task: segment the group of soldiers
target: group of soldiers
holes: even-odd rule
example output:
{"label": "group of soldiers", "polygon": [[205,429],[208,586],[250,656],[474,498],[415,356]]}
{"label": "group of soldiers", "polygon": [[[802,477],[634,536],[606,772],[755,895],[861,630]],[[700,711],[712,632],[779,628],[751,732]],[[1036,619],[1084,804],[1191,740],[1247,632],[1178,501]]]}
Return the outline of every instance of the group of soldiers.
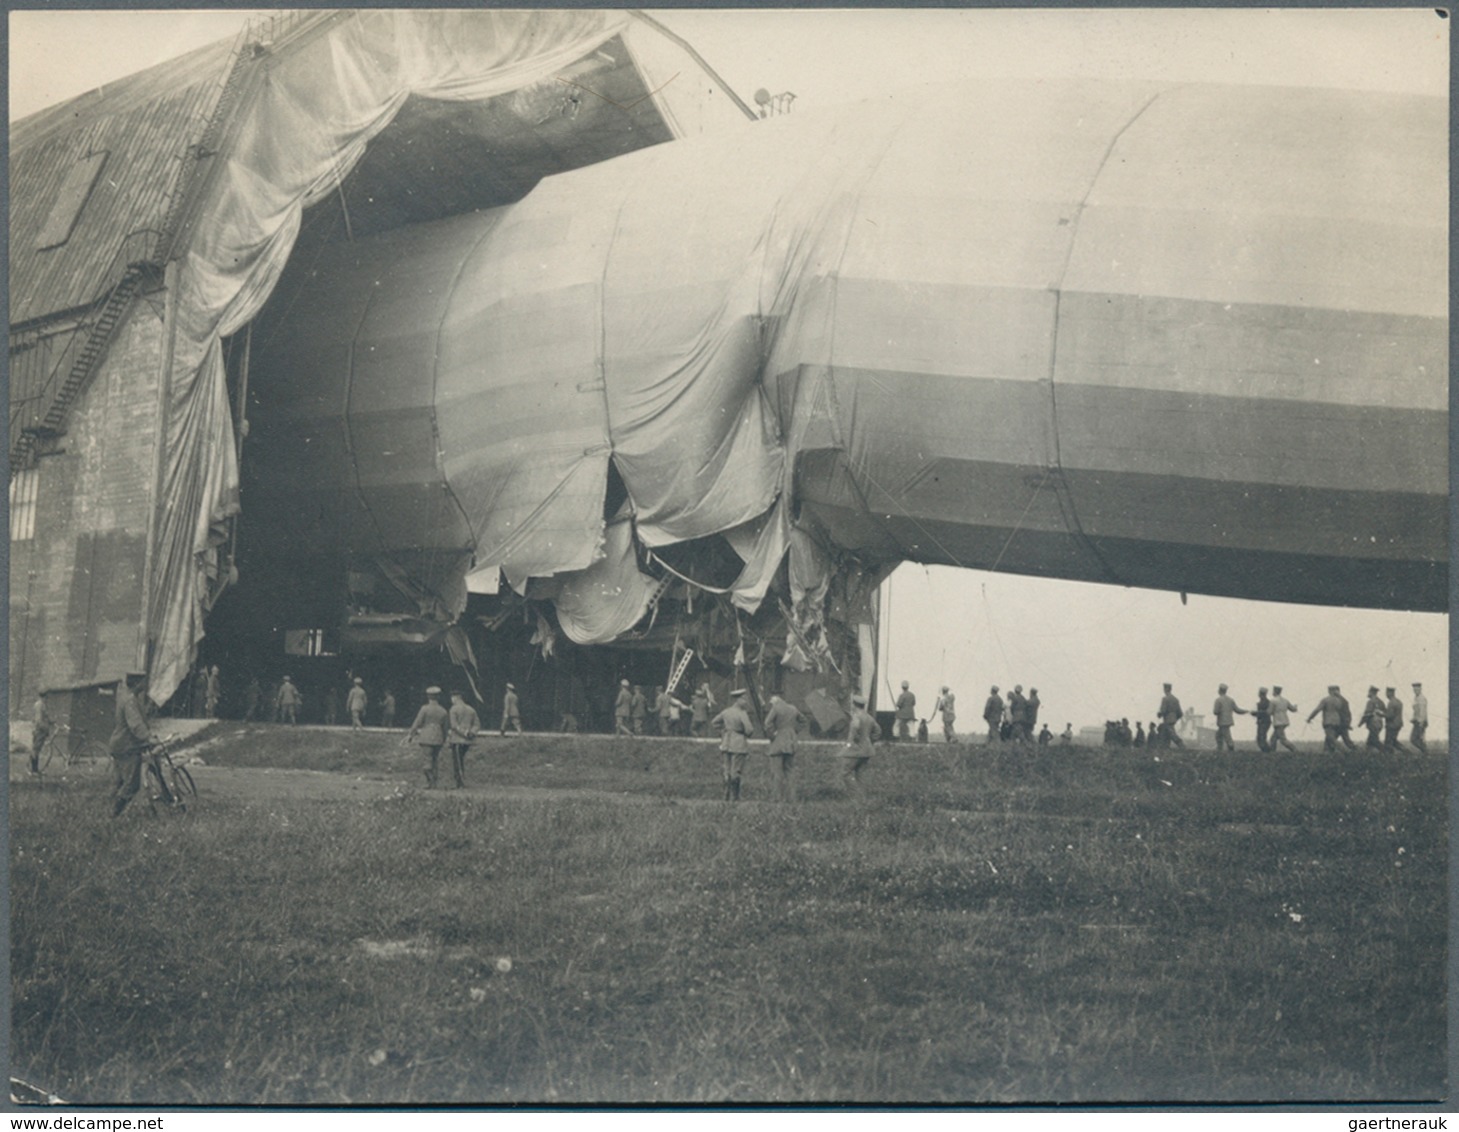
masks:
{"label": "group of soldiers", "polygon": [[707,682],[701,684],[691,695],[687,704],[662,686],[654,686],[651,695],[646,695],[641,685],[633,685],[625,677],[620,682],[614,705],[615,735],[626,736],[657,735],[667,736],[680,735],[705,736],[710,728],[712,711],[718,706]]}
{"label": "group of soldiers", "polygon": [[[1260,689],[1253,709],[1238,707],[1226,684],[1220,684],[1211,710],[1216,726],[1216,750],[1235,751],[1232,730],[1237,715],[1253,715],[1256,725],[1256,740],[1260,751],[1269,753],[1281,748],[1296,752],[1286,733],[1297,706],[1286,698],[1280,685]],[[1393,687],[1386,687],[1386,700],[1380,697],[1378,686],[1369,686],[1366,704],[1358,722],[1368,730],[1366,748],[1388,753],[1407,752],[1400,738],[1404,722],[1404,705]],[[1337,685],[1328,685],[1328,693],[1306,718],[1308,723],[1320,716],[1324,733],[1324,752],[1334,753],[1340,745],[1350,752],[1356,749],[1350,735],[1353,717],[1351,706]],[[1159,710],[1160,722],[1158,733],[1152,723],[1152,738],[1161,746],[1185,746],[1174,728],[1184,714],[1170,684],[1165,684]],[[1418,751],[1428,754],[1425,738],[1428,722],[1428,705],[1420,682],[1413,682],[1409,740]]]}

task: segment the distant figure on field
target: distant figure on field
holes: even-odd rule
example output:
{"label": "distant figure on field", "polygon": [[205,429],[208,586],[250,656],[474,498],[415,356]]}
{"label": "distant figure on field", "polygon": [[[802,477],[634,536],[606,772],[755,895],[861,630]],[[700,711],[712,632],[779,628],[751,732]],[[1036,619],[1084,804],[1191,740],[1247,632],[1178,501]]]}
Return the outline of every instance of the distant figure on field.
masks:
{"label": "distant figure on field", "polygon": [[1070,747],[1073,743],[1073,738],[1072,723],[1066,721],[1066,726],[1060,737],[1060,745],[1064,747]]}
{"label": "distant figure on field", "polygon": [[802,720],[799,710],[779,695],[773,694],[763,722],[765,733],[769,741],[767,753],[771,760],[775,797],[782,802],[794,801],[793,765],[795,757],[798,733]]}
{"label": "distant figure on field", "polygon": [[843,778],[848,788],[859,789],[861,770],[868,764],[874,753],[873,744],[881,738],[880,728],[873,717],[866,711],[866,698],[858,693],[851,697],[851,706],[847,743],[839,755],[844,760]]}
{"label": "distant figure on field", "polygon": [[1239,707],[1228,693],[1228,686],[1222,682],[1219,686],[1212,710],[1216,725],[1216,751],[1226,750],[1234,753],[1235,749],[1231,732],[1235,714],[1249,714],[1246,710]]}
{"label": "distant figure on field", "polygon": [[29,759],[30,773],[40,774],[39,756],[43,747],[53,732],[55,725],[54,721],[49,715],[43,693],[34,702],[32,716],[32,746]]}
{"label": "distant figure on field", "polygon": [[665,695],[662,686],[654,686],[653,692],[648,701],[648,708],[647,725],[650,733],[662,735],[667,733],[663,726],[663,712]]}
{"label": "distant figure on field", "polygon": [[688,734],[691,709],[690,705],[682,701],[673,692],[666,692],[668,719],[668,734],[681,735]]}
{"label": "distant figure on field", "polygon": [[1404,720],[1403,703],[1397,698],[1395,688],[1389,687],[1385,689],[1387,697],[1384,712],[1385,735],[1382,749],[1388,753],[1408,753],[1403,745],[1400,738]]}
{"label": "distant figure on field", "polygon": [[1143,748],[1146,743],[1146,737],[1143,724],[1137,721],[1133,741],[1133,747],[1138,748]]}
{"label": "distant figure on field", "polygon": [[368,697],[363,685],[363,679],[357,676],[352,679],[352,685],[346,697],[346,709],[350,717],[352,729],[357,731],[363,728],[363,718],[368,705]]}
{"label": "distant figure on field", "polygon": [[1024,704],[1024,727],[1025,737],[1031,739],[1034,733],[1034,728],[1037,724],[1041,705],[1037,688],[1031,687]]}
{"label": "distant figure on field", "polygon": [[941,714],[945,742],[953,742],[955,738],[954,725],[956,719],[955,704],[955,695],[951,693],[948,686],[943,686],[933,709],[933,714]]}
{"label": "distant figure on field", "polygon": [[1428,721],[1427,701],[1422,691],[1422,683],[1416,682],[1412,684],[1413,696],[1411,711],[1411,728],[1410,741],[1418,751],[1428,754],[1425,740]]}
{"label": "distant figure on field", "polygon": [[201,666],[198,671],[193,683],[190,715],[195,718],[205,718],[207,710],[207,700],[209,677],[207,666]]}
{"label": "distant figure on field", "polygon": [[286,673],[282,679],[276,698],[276,716],[279,721],[292,725],[298,723],[298,713],[303,703],[303,696]]}
{"label": "distant figure on field", "polygon": [[1053,735],[1046,722],[1038,735],[1038,743],[1040,747],[1047,747],[1052,743]]}
{"label": "distant figure on field", "polygon": [[523,727],[521,719],[518,694],[514,683],[507,682],[504,693],[500,735],[505,736],[510,725],[515,734],[523,734]]}
{"label": "distant figure on field", "polygon": [[1159,736],[1160,740],[1160,747],[1165,748],[1172,746],[1183,748],[1184,744],[1176,732],[1176,726],[1183,717],[1183,710],[1179,700],[1173,693],[1171,684],[1166,682],[1163,686],[1163,694],[1157,714],[1160,720]]}
{"label": "distant figure on field", "polygon": [[448,712],[448,740],[451,748],[453,777],[457,788],[464,787],[464,771],[465,755],[481,728],[479,717],[474,708],[466,702],[459,691],[453,690],[451,694],[451,706]]}
{"label": "distant figure on field", "polygon": [[692,710],[691,735],[702,737],[708,733],[710,714],[716,705],[714,698],[707,682],[701,684],[692,697]]}
{"label": "distant figure on field", "polygon": [[1370,686],[1363,712],[1359,719],[1359,724],[1367,729],[1368,735],[1365,745],[1366,749],[1382,751],[1383,747],[1382,738],[1385,716],[1385,710],[1376,686]]}
{"label": "distant figure on field", "polygon": [[744,689],[735,689],[731,694],[731,703],[712,720],[712,729],[721,736],[720,747],[723,757],[724,800],[740,801],[742,776],[749,749],[749,740],[753,731],[753,723],[746,708],[749,693]]}
{"label": "distant figure on field", "polygon": [[633,685],[630,701],[630,708],[633,734],[640,736],[644,734],[647,711],[647,700],[640,685]]}
{"label": "distant figure on field", "polygon": [[901,690],[895,702],[895,715],[897,727],[897,738],[901,740],[907,740],[911,737],[909,729],[911,723],[916,720],[916,698],[909,688],[909,682],[904,680],[901,684]]}
{"label": "distant figure on field", "polygon": [[250,676],[245,692],[245,699],[243,719],[248,722],[256,719],[262,696],[262,689],[256,676]]}
{"label": "distant figure on field", "polygon": [[1349,751],[1355,750],[1354,746],[1345,733],[1344,720],[1345,716],[1350,720],[1350,711],[1346,699],[1340,695],[1339,685],[1329,685],[1327,694],[1306,718],[1308,723],[1320,715],[1324,732],[1324,752],[1335,753],[1337,741],[1342,741]]}
{"label": "distant figure on field", "polygon": [[1016,744],[1022,744],[1028,737],[1025,729],[1027,724],[1026,707],[1027,702],[1020,685],[1015,685],[1008,697],[1007,704],[1008,740]]}
{"label": "distant figure on field", "polygon": [[615,735],[631,736],[633,732],[630,724],[632,709],[632,696],[629,681],[625,679],[621,679],[614,707],[615,729]]}
{"label": "distant figure on field", "polygon": [[1272,689],[1271,707],[1272,735],[1269,749],[1274,752],[1279,746],[1295,753],[1296,749],[1286,736],[1287,729],[1290,724],[1290,713],[1298,710],[1296,705],[1287,700],[1280,685],[1274,685]]}
{"label": "distant figure on field", "polygon": [[331,684],[326,694],[325,717],[324,723],[329,726],[337,725],[339,716],[340,700],[337,688]]}
{"label": "distant figure on field", "polygon": [[205,714],[207,718],[218,718],[218,707],[221,700],[221,683],[219,666],[214,665],[208,671],[205,694]]}
{"label": "distant figure on field", "polygon": [[383,691],[381,702],[381,726],[385,728],[393,728],[395,724],[396,708],[396,701],[392,691],[388,688]]}
{"label": "distant figure on field", "polygon": [[1252,712],[1255,718],[1257,744],[1260,751],[1267,754],[1273,749],[1268,737],[1272,721],[1272,711],[1267,688],[1263,687],[1259,689],[1258,699]]}
{"label": "distant figure on field", "polygon": [[133,673],[118,684],[116,691],[115,726],[109,741],[109,751],[113,760],[114,779],[112,816],[117,818],[140,789],[143,753],[156,741],[147,721],[143,697],[146,685],[146,675]]}
{"label": "distant figure on field", "polygon": [[430,686],[425,691],[427,701],[420,709],[404,741],[407,745],[414,742],[421,748],[425,757],[424,772],[428,789],[436,788],[439,753],[446,742],[449,725],[448,711],[438,702],[442,690],[437,686]]}
{"label": "distant figure on field", "polygon": [[1004,701],[999,693],[999,689],[996,685],[991,688],[990,694],[985,703],[983,717],[988,727],[988,745],[995,745],[1000,741],[1002,721],[1005,709]]}

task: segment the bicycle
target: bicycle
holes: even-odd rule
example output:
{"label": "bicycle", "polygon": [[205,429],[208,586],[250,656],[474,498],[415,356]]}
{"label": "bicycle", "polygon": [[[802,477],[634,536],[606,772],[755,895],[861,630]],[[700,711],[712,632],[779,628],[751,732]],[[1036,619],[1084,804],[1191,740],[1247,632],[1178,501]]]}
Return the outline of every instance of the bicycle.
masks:
{"label": "bicycle", "polygon": [[148,788],[149,800],[154,812],[159,804],[175,812],[185,812],[189,801],[197,798],[197,790],[190,772],[183,766],[175,764],[172,759],[172,750],[179,740],[173,736],[166,736],[155,742],[145,750],[143,772]]}
{"label": "bicycle", "polygon": [[53,764],[64,771],[95,772],[109,763],[109,751],[106,744],[67,724],[59,724],[54,727],[39,751],[36,764],[39,774],[44,775]]}

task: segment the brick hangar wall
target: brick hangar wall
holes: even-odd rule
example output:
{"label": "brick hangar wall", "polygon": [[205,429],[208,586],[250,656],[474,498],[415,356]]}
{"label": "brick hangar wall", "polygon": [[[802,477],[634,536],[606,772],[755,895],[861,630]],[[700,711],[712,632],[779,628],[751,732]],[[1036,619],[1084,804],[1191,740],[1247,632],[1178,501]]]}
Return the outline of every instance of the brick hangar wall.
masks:
{"label": "brick hangar wall", "polygon": [[136,302],[98,370],[75,404],[54,452],[39,458],[34,538],[11,544],[9,644],[11,717],[27,716],[39,690],[113,680],[140,668],[145,658],[145,558],[158,455],[159,384],[165,336],[162,295],[156,292]]}

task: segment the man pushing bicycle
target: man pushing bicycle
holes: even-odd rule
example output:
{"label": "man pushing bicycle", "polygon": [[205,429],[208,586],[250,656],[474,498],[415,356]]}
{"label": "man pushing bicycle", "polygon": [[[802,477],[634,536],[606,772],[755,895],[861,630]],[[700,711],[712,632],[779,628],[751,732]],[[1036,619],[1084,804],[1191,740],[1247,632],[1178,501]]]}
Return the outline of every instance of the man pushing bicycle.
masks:
{"label": "man pushing bicycle", "polygon": [[108,744],[114,767],[113,818],[118,817],[140,789],[144,755],[157,741],[147,722],[142,700],[145,693],[146,674],[129,673],[117,688],[115,716],[116,725]]}

